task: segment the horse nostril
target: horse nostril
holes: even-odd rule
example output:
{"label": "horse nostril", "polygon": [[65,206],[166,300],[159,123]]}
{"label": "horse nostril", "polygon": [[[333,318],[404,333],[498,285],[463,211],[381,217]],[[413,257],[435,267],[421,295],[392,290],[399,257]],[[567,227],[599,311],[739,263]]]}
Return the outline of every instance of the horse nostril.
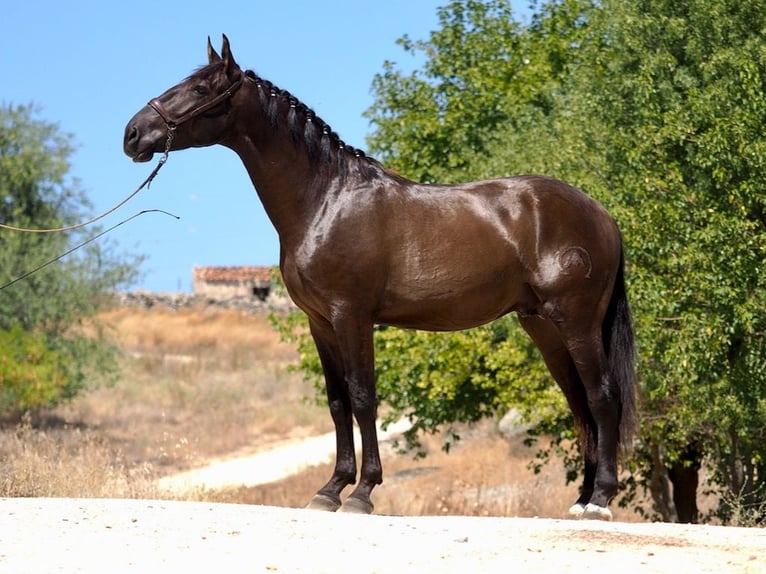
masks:
{"label": "horse nostril", "polygon": [[135,124],[126,126],[124,141],[124,149],[127,151],[135,150],[138,146],[140,139],[140,133],[138,128]]}

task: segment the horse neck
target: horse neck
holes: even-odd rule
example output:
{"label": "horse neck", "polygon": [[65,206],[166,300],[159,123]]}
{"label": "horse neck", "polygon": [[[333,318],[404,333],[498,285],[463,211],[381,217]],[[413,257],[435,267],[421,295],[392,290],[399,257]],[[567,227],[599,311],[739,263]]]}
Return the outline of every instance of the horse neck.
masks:
{"label": "horse neck", "polygon": [[374,161],[361,156],[361,152],[347,147],[314,113],[303,106],[302,110],[326,140],[315,143],[314,152],[322,157],[310,157],[309,145],[290,131],[287,115],[298,101],[283,92],[278,104],[284,107],[276,112],[278,122],[269,121],[263,109],[263,97],[258,91],[260,87],[255,80],[242,88],[236,133],[225,141],[240,157],[268,215],[279,234],[283,249],[301,240],[323,205],[345,189],[354,188],[357,179],[369,180],[371,175],[380,177],[384,170]]}
{"label": "horse neck", "polygon": [[267,214],[278,233],[282,243],[302,233],[307,227],[306,222],[311,216],[310,210],[311,204],[307,199],[312,193],[316,194],[317,176],[305,152],[293,142],[287,131],[271,127],[255,108],[242,117],[243,128],[240,134],[226,144],[238,154],[244,165]]}

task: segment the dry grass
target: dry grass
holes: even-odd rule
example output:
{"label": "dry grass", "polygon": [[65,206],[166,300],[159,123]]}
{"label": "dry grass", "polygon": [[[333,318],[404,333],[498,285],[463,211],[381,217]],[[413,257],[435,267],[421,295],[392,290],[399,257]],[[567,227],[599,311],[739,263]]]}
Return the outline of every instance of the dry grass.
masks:
{"label": "dry grass", "polygon": [[[384,450],[384,483],[373,492],[376,513],[391,515],[453,515],[538,517],[561,518],[577,497],[577,484],[565,485],[563,464],[556,458],[538,475],[528,469],[533,451],[523,445],[521,436],[510,441],[499,434],[492,423],[486,422],[464,433],[464,438],[447,453],[442,450],[443,436],[428,436],[424,441],[427,453],[425,458],[416,460],[411,457],[396,454],[391,450]],[[272,484],[214,492],[198,493],[199,499],[239,503],[264,504],[298,508],[304,506],[319,487],[331,476],[332,465],[326,464],[311,468],[299,474]],[[629,522],[637,522],[641,519],[631,511],[613,507],[614,519]]]}
{"label": "dry grass", "polygon": [[25,497],[111,497],[152,498],[158,495],[152,475],[151,465],[142,465],[125,459],[119,449],[109,444],[100,432],[53,421],[53,426],[33,428],[28,422],[23,422],[14,429],[0,433],[0,450],[3,454],[2,475],[0,479],[0,494],[4,496]]}
{"label": "dry grass", "polygon": [[[159,309],[148,311],[127,308],[113,310],[100,316],[125,350],[123,376],[114,387],[97,389],[48,414],[39,425],[23,424],[0,431],[0,496],[169,497],[154,486],[159,477],[199,465],[214,457],[249,452],[278,440],[327,432],[332,428],[325,408],[306,400],[314,391],[298,374],[287,372],[287,365],[296,358],[294,349],[281,343],[265,317],[244,315],[238,312],[204,309],[173,311]],[[490,422],[462,433],[465,438],[446,455],[441,449],[441,437],[426,437],[427,457],[421,461],[389,452],[384,456],[385,483],[373,493],[377,512],[391,515],[446,514],[559,517],[576,497],[576,485],[564,486],[564,472],[556,460],[536,476],[527,466],[534,453],[518,441],[511,443],[500,437]],[[251,488],[199,493],[188,498],[297,507],[303,506],[332,473],[330,465],[321,465],[277,483]],[[622,520],[634,520],[633,514],[616,508],[615,515]]]}
{"label": "dry grass", "polygon": [[183,309],[176,311],[161,309],[149,311],[131,308],[120,308],[102,314],[99,318],[113,329],[118,339],[126,350],[136,353],[162,357],[171,356],[184,356],[216,362],[227,368],[238,368],[241,363],[260,362],[290,362],[296,357],[292,347],[279,341],[265,316],[244,314],[237,311],[203,307],[194,309]]}
{"label": "dry grass", "polygon": [[299,374],[287,372],[287,366],[295,357],[295,350],[281,343],[265,317],[244,315],[237,312],[205,309],[183,311],[119,309],[100,316],[124,350],[123,375],[115,386],[93,390],[46,414],[42,422],[7,428],[0,432],[0,496],[112,496],[159,495],[153,485],[157,477],[193,466],[213,457],[261,446],[271,441],[329,431],[331,426],[326,409],[307,400],[314,392]]}

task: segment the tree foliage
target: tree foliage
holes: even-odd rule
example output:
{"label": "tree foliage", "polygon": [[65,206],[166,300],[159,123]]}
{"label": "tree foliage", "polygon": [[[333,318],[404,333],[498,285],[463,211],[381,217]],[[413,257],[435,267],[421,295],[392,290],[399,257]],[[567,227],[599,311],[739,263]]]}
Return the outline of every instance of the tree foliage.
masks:
{"label": "tree foliage", "polygon": [[[397,70],[393,62],[384,62],[384,71],[372,81],[377,103],[366,113],[376,123],[378,136],[374,140],[373,150],[390,160],[392,166],[416,180],[425,182],[450,181],[461,175],[475,173],[479,166],[478,160],[498,134],[498,127],[507,121],[508,92],[505,88],[524,69],[523,59],[514,43],[520,26],[512,20],[510,5],[506,2],[490,2],[470,1],[452,4],[439,10],[439,28],[431,34],[429,41],[415,41],[406,36],[398,42],[407,53],[423,53],[426,59],[423,69],[406,75]],[[498,37],[507,39],[502,44],[496,43]]]}
{"label": "tree foliage", "polygon": [[[766,75],[765,6],[727,1],[677,3],[653,0],[636,3],[611,2],[600,16],[599,26],[608,41],[598,50],[601,72],[578,78],[594,97],[590,138],[599,143],[601,174],[623,211],[622,227],[630,242],[634,299],[640,321],[646,418],[644,435],[650,460],[661,461],[666,469],[693,462],[683,459],[690,449],[710,458],[713,481],[746,506],[755,508],[766,495],[766,377],[764,262],[766,258],[766,227],[764,190]],[[718,513],[725,519],[732,510],[723,504]]]}
{"label": "tree foliage", "polygon": [[[425,40],[401,39],[402,48],[425,56],[422,68],[406,75],[388,61],[372,85],[377,100],[367,113],[375,129],[369,140],[371,150],[406,176],[423,181],[454,181],[532,172],[546,173],[571,182],[603,202],[621,226],[628,255],[627,275],[639,343],[643,425],[640,443],[624,484],[626,504],[643,488],[653,496],[654,508],[638,510],[668,520],[697,518],[693,510],[679,514],[674,498],[683,486],[673,478],[706,463],[711,473],[708,488],[720,491],[719,518],[730,521],[736,508],[756,514],[766,495],[766,273],[766,169],[766,5],[729,0],[701,1],[556,0],[535,6],[535,15],[526,26],[515,21],[508,0],[454,0],[439,11],[439,28]],[[462,334],[427,334],[385,329],[376,335],[378,382],[382,401],[397,415],[407,413],[423,432],[457,420],[475,420],[512,404],[553,437],[569,437],[567,412],[530,343],[512,319]]]}
{"label": "tree foliage", "polygon": [[[109,243],[92,243],[63,260],[10,285],[11,281],[66,252],[82,240],[82,233],[50,234],[21,233],[2,229],[0,233],[0,313],[0,413],[5,414],[45,407],[72,396],[85,385],[93,374],[108,371],[113,362],[106,346],[96,338],[84,335],[78,327],[84,318],[94,314],[112,289],[131,280],[134,276],[137,259],[117,255]],[[0,221],[20,227],[49,228],[73,224],[87,217],[90,206],[76,179],[70,177],[70,157],[74,151],[72,137],[61,132],[57,125],[36,118],[33,105],[0,107]]]}

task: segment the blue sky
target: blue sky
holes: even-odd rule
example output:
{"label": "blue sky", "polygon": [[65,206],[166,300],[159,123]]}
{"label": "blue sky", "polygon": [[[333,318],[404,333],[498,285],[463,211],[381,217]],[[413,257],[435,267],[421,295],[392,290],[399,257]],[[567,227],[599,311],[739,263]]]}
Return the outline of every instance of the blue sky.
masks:
{"label": "blue sky", "polygon": [[[3,7],[3,32],[0,36],[0,104],[38,104],[38,118],[58,123],[62,131],[73,134],[77,148],[71,168],[98,213],[107,210],[136,188],[156,164],[134,164],[122,153],[122,135],[127,122],[144,104],[206,62],[207,36],[219,49],[221,33],[227,33],[237,62],[293,93],[333,127],[348,144],[363,149],[370,126],[361,114],[372,104],[371,82],[388,59],[409,70],[417,63],[394,42],[403,35],[425,40],[438,23],[437,8],[448,0],[376,0],[201,2],[194,0],[182,2],[137,0],[129,2],[28,0],[8,3]],[[151,187],[100,224],[104,229],[144,209],[163,209],[182,217],[178,221],[156,214],[144,215],[115,230],[110,236],[122,251],[145,254],[141,280],[131,287],[157,291],[190,291],[193,265],[272,265],[278,262],[279,247],[276,235],[237,156],[225,148],[217,147],[174,152]],[[519,3],[520,14],[527,11],[525,3]]]}

